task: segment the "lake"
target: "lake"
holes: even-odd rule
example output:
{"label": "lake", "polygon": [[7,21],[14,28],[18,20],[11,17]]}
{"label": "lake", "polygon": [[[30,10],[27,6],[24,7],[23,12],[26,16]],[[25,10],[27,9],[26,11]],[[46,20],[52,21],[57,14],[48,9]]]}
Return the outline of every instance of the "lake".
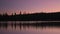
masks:
{"label": "lake", "polygon": [[[60,34],[60,26],[43,26],[37,25],[39,26],[35,25],[32,25],[30,23],[42,23],[42,21],[0,21],[0,34]],[[23,24],[24,23],[29,23],[31,25]],[[47,23],[44,21],[43,21],[43,22]],[[47,22],[49,23],[48,20]],[[56,22],[58,22],[57,20]],[[53,20],[53,22],[54,22],[54,21]],[[21,26],[21,24],[22,24],[22,25]]]}

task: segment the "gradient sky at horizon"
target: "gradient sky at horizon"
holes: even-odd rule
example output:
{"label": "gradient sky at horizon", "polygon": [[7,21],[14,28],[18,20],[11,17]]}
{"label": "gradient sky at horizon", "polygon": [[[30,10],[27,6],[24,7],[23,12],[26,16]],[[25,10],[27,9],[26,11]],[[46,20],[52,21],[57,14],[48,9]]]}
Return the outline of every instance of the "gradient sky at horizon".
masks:
{"label": "gradient sky at horizon", "polygon": [[60,11],[60,0],[0,0],[0,13],[4,13],[7,12],[9,14],[14,13],[16,13],[14,12],[19,13],[20,9],[22,12],[26,11],[27,13],[30,12],[56,12]]}

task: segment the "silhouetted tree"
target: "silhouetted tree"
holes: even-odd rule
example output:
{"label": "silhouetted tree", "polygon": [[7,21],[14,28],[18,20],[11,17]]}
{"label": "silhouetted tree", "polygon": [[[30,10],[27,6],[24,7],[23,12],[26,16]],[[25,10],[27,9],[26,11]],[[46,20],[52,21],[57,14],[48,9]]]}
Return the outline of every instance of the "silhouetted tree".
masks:
{"label": "silhouetted tree", "polygon": [[16,13],[15,14],[16,16]]}
{"label": "silhouetted tree", "polygon": [[1,17],[1,13],[0,15]]}
{"label": "silhouetted tree", "polygon": [[13,16],[13,12],[11,15]]}
{"label": "silhouetted tree", "polygon": [[2,15],[4,16],[8,16],[7,12]]}
{"label": "silhouetted tree", "polygon": [[21,16],[21,12],[20,10],[20,14]]}
{"label": "silhouetted tree", "polygon": [[8,15],[6,12],[5,15]]}

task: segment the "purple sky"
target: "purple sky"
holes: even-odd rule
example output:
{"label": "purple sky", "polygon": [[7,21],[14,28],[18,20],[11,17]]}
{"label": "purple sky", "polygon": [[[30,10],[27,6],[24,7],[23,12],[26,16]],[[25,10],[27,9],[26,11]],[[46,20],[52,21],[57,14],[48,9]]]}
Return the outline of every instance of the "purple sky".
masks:
{"label": "purple sky", "polygon": [[55,12],[60,11],[60,0],[0,0],[0,13],[4,13],[7,12],[8,14],[15,13],[13,12],[19,13],[20,9],[23,13],[24,11],[29,12]]}

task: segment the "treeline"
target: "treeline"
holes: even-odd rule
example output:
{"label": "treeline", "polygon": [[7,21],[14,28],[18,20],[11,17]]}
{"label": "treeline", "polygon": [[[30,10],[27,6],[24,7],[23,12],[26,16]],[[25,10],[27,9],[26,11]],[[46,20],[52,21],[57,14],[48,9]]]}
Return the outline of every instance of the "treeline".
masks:
{"label": "treeline", "polygon": [[14,15],[10,15],[10,17],[7,13],[3,15],[0,15],[0,21],[39,21],[37,20],[42,21],[53,21],[51,20],[56,21],[60,21],[60,12],[55,12],[57,13],[40,13],[28,14],[17,14],[15,13]]}

